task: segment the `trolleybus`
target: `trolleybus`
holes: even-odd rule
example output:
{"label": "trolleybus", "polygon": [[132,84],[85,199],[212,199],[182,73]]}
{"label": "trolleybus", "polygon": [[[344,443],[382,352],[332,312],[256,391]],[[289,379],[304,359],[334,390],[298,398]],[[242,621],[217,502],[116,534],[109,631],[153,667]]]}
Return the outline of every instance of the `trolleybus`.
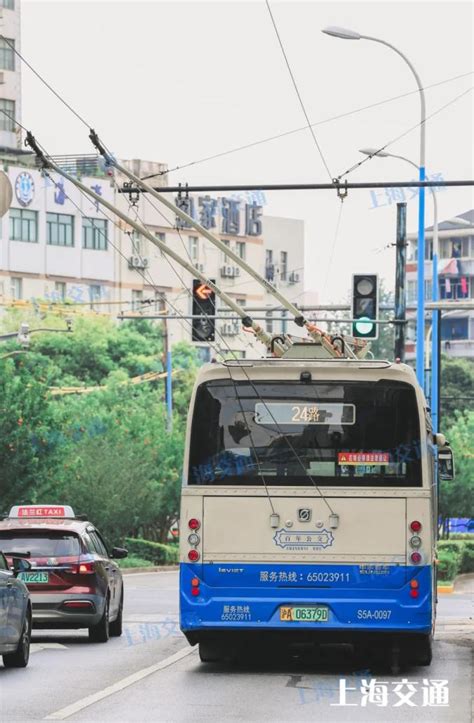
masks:
{"label": "trolleybus", "polygon": [[343,642],[375,646],[390,652],[394,668],[400,659],[425,666],[430,663],[436,599],[437,445],[443,445],[443,465],[452,469],[452,454],[442,434],[433,435],[425,397],[410,366],[386,361],[351,359],[283,359],[243,360],[209,364],[201,369],[195,385],[189,412],[182,493],[180,547],[180,626],[190,644],[199,644],[201,661],[216,661],[252,639],[267,644]]}

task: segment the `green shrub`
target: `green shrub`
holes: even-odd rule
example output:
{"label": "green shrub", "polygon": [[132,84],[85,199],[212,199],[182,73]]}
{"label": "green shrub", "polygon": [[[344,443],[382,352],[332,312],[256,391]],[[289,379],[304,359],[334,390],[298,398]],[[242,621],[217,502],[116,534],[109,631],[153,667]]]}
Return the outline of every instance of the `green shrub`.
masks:
{"label": "green shrub", "polygon": [[461,573],[465,573],[474,572],[474,541],[464,541],[463,552],[461,564]]}
{"label": "green shrub", "polygon": [[118,560],[118,563],[121,568],[134,568],[151,567],[154,565],[149,560],[134,556],[135,555],[131,555],[126,558]]}
{"label": "green shrub", "polygon": [[447,582],[453,580],[459,572],[460,568],[460,556],[454,552],[447,550],[440,549],[438,552],[438,578],[440,582]]}
{"label": "green shrub", "polygon": [[465,544],[463,540],[440,540],[438,543],[438,551],[444,550],[442,551],[450,552],[462,558],[463,549]]}
{"label": "green shrub", "polygon": [[177,564],[179,557],[179,552],[177,546],[173,546],[147,540],[138,538],[126,538],[125,543],[131,555],[138,556],[151,562],[155,565]]}
{"label": "green shrub", "polygon": [[451,533],[449,539],[452,540],[468,540],[474,542],[474,533]]}

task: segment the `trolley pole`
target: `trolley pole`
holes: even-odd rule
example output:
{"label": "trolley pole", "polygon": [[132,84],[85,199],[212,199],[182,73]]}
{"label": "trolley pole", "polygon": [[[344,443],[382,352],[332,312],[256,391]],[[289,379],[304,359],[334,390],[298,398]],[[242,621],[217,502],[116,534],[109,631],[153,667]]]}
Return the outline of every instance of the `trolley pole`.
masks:
{"label": "trolley pole", "polygon": [[406,209],[407,203],[397,203],[396,257],[395,301],[395,320],[402,323],[395,324],[395,334],[394,355],[395,359],[399,358],[401,362],[405,362],[406,291]]}

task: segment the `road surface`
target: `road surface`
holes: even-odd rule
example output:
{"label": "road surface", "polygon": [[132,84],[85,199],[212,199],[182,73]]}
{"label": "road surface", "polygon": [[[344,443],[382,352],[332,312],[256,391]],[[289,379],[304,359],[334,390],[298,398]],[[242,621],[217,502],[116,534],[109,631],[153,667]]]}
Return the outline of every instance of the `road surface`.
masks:
{"label": "road surface", "polygon": [[[267,659],[228,664],[200,664],[196,649],[188,646],[178,627],[177,572],[125,575],[126,601],[124,636],[104,644],[89,644],[86,631],[39,631],[34,634],[30,666],[22,670],[0,668],[0,721],[61,720],[96,722],[189,721],[311,721],[398,722],[429,723],[438,722],[469,723],[471,719],[472,648],[473,638],[472,581],[467,580],[454,594],[441,596],[438,612],[437,637],[432,665],[428,668],[414,668],[397,676],[372,671],[353,660],[346,649],[328,651],[324,657]],[[450,697],[446,706],[444,684],[431,681],[446,681]]]}

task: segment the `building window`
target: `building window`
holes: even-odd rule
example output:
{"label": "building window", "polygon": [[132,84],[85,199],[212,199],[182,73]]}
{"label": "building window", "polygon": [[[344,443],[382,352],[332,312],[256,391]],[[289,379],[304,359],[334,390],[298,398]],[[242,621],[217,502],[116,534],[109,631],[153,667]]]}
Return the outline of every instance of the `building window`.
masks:
{"label": "building window", "polygon": [[0,38],[0,70],[8,70],[15,71],[15,58],[14,47],[15,43],[13,39]]}
{"label": "building window", "polygon": [[89,285],[89,295],[90,307],[94,309],[94,303],[95,303],[101,300],[101,286],[99,285]]}
{"label": "building window", "polygon": [[193,262],[198,262],[199,258],[199,238],[195,236],[189,236],[189,248],[190,256]]}
{"label": "building window", "polygon": [[447,317],[441,320],[441,340],[446,341],[468,339],[468,318],[449,318]]}
{"label": "building window", "polygon": [[55,282],[54,294],[55,296],[55,301],[61,302],[65,302],[66,298],[66,283],[64,282]]}
{"label": "building window", "polygon": [[11,277],[11,295],[12,299],[17,300],[22,299],[23,290],[22,285],[22,278],[16,277]]}
{"label": "building window", "polygon": [[0,112],[0,131],[5,131],[14,133],[16,129],[15,118],[15,102],[10,100],[0,99],[0,111],[6,111],[4,112]]}
{"label": "building window", "polygon": [[236,244],[236,250],[237,254],[241,259],[245,260],[246,256],[246,244],[245,242],[237,241]]}
{"label": "building window", "polygon": [[416,301],[417,297],[417,281],[411,280],[409,280],[407,284],[407,302],[409,303],[413,303]]}
{"label": "building window", "polygon": [[8,9],[14,10],[15,6],[14,4],[15,0],[0,0],[0,6],[5,8]]}
{"label": "building window", "polygon": [[425,281],[425,300],[431,300],[432,298],[432,290],[433,286],[432,283],[432,279],[428,279],[426,280]]}
{"label": "building window", "polygon": [[166,243],[166,234],[163,232],[155,232],[155,236],[157,239],[163,243]]}
{"label": "building window", "polygon": [[265,277],[267,281],[273,282],[274,278],[273,252],[270,248],[265,251]]}
{"label": "building window", "polygon": [[70,215],[59,214],[55,213],[47,213],[47,243],[50,245],[74,247],[74,217]]}
{"label": "building window", "polygon": [[36,243],[38,239],[37,228],[38,224],[37,217],[37,212],[29,210],[12,208],[9,213],[10,215],[10,240],[30,242]]}
{"label": "building window", "polygon": [[288,253],[285,251],[281,251],[280,258],[280,280],[282,281],[286,281],[287,279],[288,265]]}
{"label": "building window", "polygon": [[132,290],[132,311],[141,311],[143,307],[142,303],[143,297],[143,290]]}
{"label": "building window", "polygon": [[83,218],[83,249],[102,250],[107,250],[107,220],[88,218]]}
{"label": "building window", "polygon": [[470,297],[470,293],[471,277],[465,277],[445,278],[441,277],[440,282],[440,298],[449,300],[462,299],[466,299]]}

